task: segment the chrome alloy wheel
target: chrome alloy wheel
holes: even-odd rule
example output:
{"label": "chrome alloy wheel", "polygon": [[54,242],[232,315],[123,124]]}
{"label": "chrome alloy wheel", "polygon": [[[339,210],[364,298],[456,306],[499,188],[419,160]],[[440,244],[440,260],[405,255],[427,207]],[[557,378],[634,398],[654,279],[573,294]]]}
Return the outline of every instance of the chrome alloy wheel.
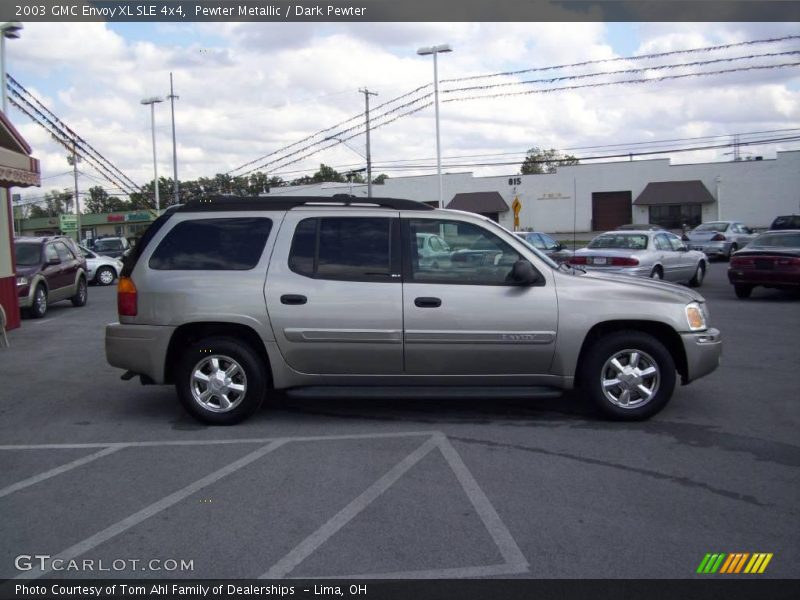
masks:
{"label": "chrome alloy wheel", "polygon": [[45,291],[42,287],[38,287],[35,293],[34,300],[35,307],[34,308],[37,314],[44,315],[46,311],[47,307],[47,295]]}
{"label": "chrome alloy wheel", "polygon": [[660,372],[657,364],[651,356],[641,350],[627,349],[618,352],[606,361],[601,371],[600,379],[601,387],[605,398],[614,405],[624,409],[632,409],[641,407],[650,402],[657,392],[660,384]]}
{"label": "chrome alloy wheel", "polygon": [[202,408],[211,412],[220,413],[231,411],[241,403],[245,396],[247,388],[247,380],[241,365],[231,358],[223,355],[212,355],[199,361],[192,370],[190,378],[190,387],[193,398]]}
{"label": "chrome alloy wheel", "polygon": [[109,285],[115,280],[115,275],[114,271],[108,268],[105,268],[100,270],[98,277],[99,282],[103,285]]}

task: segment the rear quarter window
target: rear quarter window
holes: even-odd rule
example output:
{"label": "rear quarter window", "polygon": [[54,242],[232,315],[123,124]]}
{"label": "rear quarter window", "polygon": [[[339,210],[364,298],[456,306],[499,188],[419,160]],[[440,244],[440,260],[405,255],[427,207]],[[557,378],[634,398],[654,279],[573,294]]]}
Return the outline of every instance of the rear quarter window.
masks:
{"label": "rear quarter window", "polygon": [[254,217],[252,218],[224,218],[189,220],[180,222],[167,233],[153,253],[148,263],[150,268],[156,270],[248,270],[254,268],[260,259],[273,223],[269,218]]}

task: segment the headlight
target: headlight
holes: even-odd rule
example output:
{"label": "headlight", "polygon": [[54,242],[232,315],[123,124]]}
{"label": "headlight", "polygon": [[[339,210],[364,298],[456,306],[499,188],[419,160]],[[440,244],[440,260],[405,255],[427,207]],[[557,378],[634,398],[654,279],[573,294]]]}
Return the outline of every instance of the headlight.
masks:
{"label": "headlight", "polygon": [[29,280],[27,277],[21,276],[17,277],[16,284],[18,286],[25,286],[29,285]]}
{"label": "headlight", "polygon": [[707,329],[706,316],[704,311],[700,304],[696,302],[692,302],[685,306],[685,312],[689,328],[692,331],[698,331]]}

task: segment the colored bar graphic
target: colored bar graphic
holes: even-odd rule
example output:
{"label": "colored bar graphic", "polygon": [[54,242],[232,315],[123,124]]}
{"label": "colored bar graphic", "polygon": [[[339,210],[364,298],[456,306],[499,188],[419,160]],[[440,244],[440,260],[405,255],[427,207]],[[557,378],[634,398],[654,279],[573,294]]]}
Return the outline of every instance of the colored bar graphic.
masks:
{"label": "colored bar graphic", "polygon": [[697,569],[696,573],[703,573],[705,572],[705,568],[709,561],[710,561],[711,555],[712,554],[707,553],[701,562]]}
{"label": "colored bar graphic", "polygon": [[757,573],[760,566],[764,559],[766,555],[763,553],[754,553],[752,562],[748,565],[748,569],[745,570],[745,573]]}
{"label": "colored bar graphic", "polygon": [[737,555],[733,554],[729,554],[727,559],[724,563],[720,571],[722,573],[726,573],[730,572],[729,570],[733,567]]}
{"label": "colored bar graphic", "polygon": [[726,556],[727,555],[723,553],[721,554],[720,554],[716,561],[711,568],[709,572],[713,574],[717,572],[723,561]]}
{"label": "colored bar graphic", "polygon": [[763,573],[771,560],[773,556],[773,553],[768,553],[765,558],[758,571],[759,574]]}
{"label": "colored bar graphic", "polygon": [[735,568],[735,572],[732,568],[731,572],[740,573],[747,560],[747,559],[750,555],[749,553],[745,553],[741,555],[741,559],[738,562]]}

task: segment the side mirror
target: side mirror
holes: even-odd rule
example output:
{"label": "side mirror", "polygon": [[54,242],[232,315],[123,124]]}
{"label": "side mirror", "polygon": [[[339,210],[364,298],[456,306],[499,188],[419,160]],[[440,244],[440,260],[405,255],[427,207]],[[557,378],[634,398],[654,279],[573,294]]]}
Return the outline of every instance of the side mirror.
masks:
{"label": "side mirror", "polygon": [[531,285],[537,283],[540,279],[540,275],[528,261],[522,259],[515,262],[512,268],[511,275],[512,281],[524,285]]}

